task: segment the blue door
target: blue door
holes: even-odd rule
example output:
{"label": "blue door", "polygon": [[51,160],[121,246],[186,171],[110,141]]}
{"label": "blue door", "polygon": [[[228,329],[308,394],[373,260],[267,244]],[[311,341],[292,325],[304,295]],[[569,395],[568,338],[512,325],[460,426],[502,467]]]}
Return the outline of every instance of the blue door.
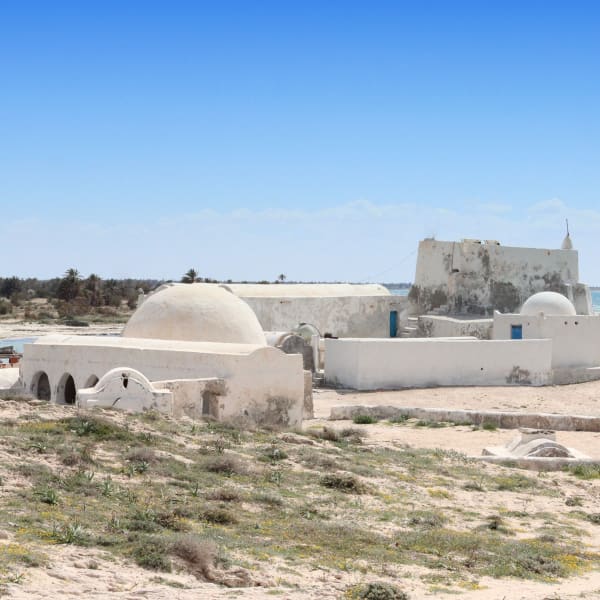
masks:
{"label": "blue door", "polygon": [[391,311],[390,314],[390,323],[389,321],[390,329],[390,337],[393,338],[397,337],[398,321],[398,312],[396,311]]}
{"label": "blue door", "polygon": [[515,340],[519,340],[522,339],[522,325],[511,325],[511,339]]}

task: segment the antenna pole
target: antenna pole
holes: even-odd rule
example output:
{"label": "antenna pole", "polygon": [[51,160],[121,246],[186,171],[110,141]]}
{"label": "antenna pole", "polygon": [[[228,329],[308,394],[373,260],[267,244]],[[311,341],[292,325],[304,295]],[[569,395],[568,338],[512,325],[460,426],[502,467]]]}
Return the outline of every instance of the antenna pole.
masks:
{"label": "antenna pole", "polygon": [[569,233],[569,226],[568,219],[565,219],[566,223],[567,233],[567,235],[571,235]]}

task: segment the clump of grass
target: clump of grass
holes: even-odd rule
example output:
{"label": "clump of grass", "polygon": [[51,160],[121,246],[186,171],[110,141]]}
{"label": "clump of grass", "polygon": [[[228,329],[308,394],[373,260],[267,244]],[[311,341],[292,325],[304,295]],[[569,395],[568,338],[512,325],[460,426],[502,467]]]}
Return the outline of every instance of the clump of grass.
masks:
{"label": "clump of grass", "polygon": [[499,515],[492,515],[486,518],[487,523],[483,527],[491,531],[496,531],[508,535],[512,535],[512,532],[508,528],[504,519]]}
{"label": "clump of grass", "polygon": [[596,479],[600,478],[600,465],[594,464],[577,464],[579,465],[569,466],[568,471],[573,475],[581,479],[588,480]]}
{"label": "clump of grass", "polygon": [[221,507],[208,507],[203,510],[200,515],[203,520],[209,523],[221,525],[229,525],[238,523],[237,517],[231,512],[225,508]]}
{"label": "clump of grass", "polygon": [[93,416],[88,416],[84,417],[79,416],[63,419],[58,422],[67,430],[73,431],[77,436],[90,436],[100,440],[108,440],[131,441],[135,438],[134,434],[127,429],[107,419]]}
{"label": "clump of grass", "polygon": [[79,522],[76,521],[72,523],[67,523],[60,525],[54,524],[51,537],[56,543],[63,544],[68,544],[85,545],[89,540],[89,536],[88,536]]}
{"label": "clump of grass", "polygon": [[58,451],[62,463],[66,466],[74,466],[93,463],[94,462],[93,453],[93,444],[86,444],[80,448],[74,447],[63,447]]}
{"label": "clump of grass", "polygon": [[334,458],[321,452],[311,449],[303,449],[300,455],[300,461],[309,468],[314,469],[339,470],[341,464]]}
{"label": "clump of grass", "polygon": [[408,516],[409,525],[427,528],[440,528],[447,520],[445,516],[438,512],[426,510],[418,510],[416,511],[412,511]]}
{"label": "clump of grass", "polygon": [[445,422],[441,421],[423,420],[418,420],[415,424],[415,426],[419,427],[438,428],[443,428],[448,426],[449,425]]}
{"label": "clump of grass", "polygon": [[236,490],[230,487],[224,487],[208,492],[205,497],[210,500],[225,502],[239,502],[242,498],[240,493]]}
{"label": "clump of grass", "polygon": [[130,462],[145,462],[151,464],[156,462],[158,458],[154,449],[148,447],[142,446],[133,448],[128,452],[126,456],[126,460]]}
{"label": "clump of grass", "polygon": [[323,440],[334,442],[340,442],[345,440],[357,443],[361,443],[361,438],[365,437],[366,433],[356,428],[346,428],[339,430],[326,426],[321,429],[311,429],[308,433],[313,437]]}
{"label": "clump of grass", "polygon": [[188,528],[185,521],[180,517],[182,516],[174,511],[156,511],[150,508],[137,509],[132,513],[127,521],[126,526],[130,531],[140,531],[148,533],[159,531],[161,529],[169,529],[175,531],[182,531]]}
{"label": "clump of grass", "polygon": [[334,473],[325,475],[320,479],[320,484],[325,487],[338,490],[347,493],[361,494],[367,491],[365,484],[361,482],[358,478],[350,474],[338,474]]}
{"label": "clump of grass", "polygon": [[171,560],[169,556],[169,547],[163,539],[155,536],[139,538],[133,549],[132,553],[135,561],[141,567],[151,570],[171,572],[172,568]]}
{"label": "clump of grass", "polygon": [[312,429],[307,432],[312,436],[318,439],[334,442],[340,442],[340,436],[337,430],[331,427],[326,426],[321,429]]}
{"label": "clump of grass", "polygon": [[508,475],[498,476],[494,478],[498,491],[515,491],[537,487],[537,482],[531,478],[518,473],[514,473]]}
{"label": "clump of grass", "polygon": [[409,596],[396,585],[384,582],[372,582],[360,586],[356,586],[347,590],[346,597],[352,600],[409,600]]}
{"label": "clump of grass", "polygon": [[206,431],[210,433],[219,435],[228,438],[232,443],[239,444],[243,441],[244,437],[241,429],[232,423],[224,422],[209,422],[206,426]]}
{"label": "clump of grass", "polygon": [[268,461],[275,462],[288,458],[288,454],[275,442],[273,442],[265,449],[261,458]]}
{"label": "clump of grass", "polygon": [[600,513],[588,513],[585,518],[592,523],[598,525],[600,524]]}
{"label": "clump of grass", "polygon": [[366,414],[358,414],[353,417],[353,422],[356,424],[364,424],[362,425],[370,424],[374,424],[378,422],[378,420],[376,417]]}
{"label": "clump of grass", "polygon": [[249,471],[247,466],[239,457],[229,454],[221,455],[209,458],[204,463],[204,467],[207,471],[230,476],[234,474],[245,474]]}
{"label": "clump of grass", "polygon": [[278,495],[270,492],[256,492],[252,497],[253,501],[258,503],[265,504],[272,507],[278,506],[283,506],[284,502],[282,498]]}
{"label": "clump of grass", "polygon": [[567,498],[565,502],[566,506],[575,507],[579,507],[583,505],[583,501],[581,497],[579,496],[572,496]]}
{"label": "clump of grass", "polygon": [[395,416],[388,419],[388,422],[392,424],[405,424],[408,420],[409,419],[408,415],[404,414],[400,414],[400,415]]}
{"label": "clump of grass", "polygon": [[467,490],[468,491],[478,491],[482,492],[486,490],[485,489],[482,481],[480,480],[476,480],[472,481],[469,481],[464,484],[463,489]]}
{"label": "clump of grass", "polygon": [[215,566],[217,555],[217,547],[213,541],[201,539],[192,535],[187,535],[179,538],[174,541],[171,546],[171,552],[176,556],[184,560],[191,569],[196,575],[200,574],[205,580],[212,580],[211,569]]}
{"label": "clump of grass", "polygon": [[484,421],[481,426],[483,430],[490,431],[496,431],[498,426],[494,423],[489,421]]}
{"label": "clump of grass", "polygon": [[45,488],[39,491],[33,493],[37,496],[40,502],[50,505],[54,505],[58,504],[59,500],[59,496],[55,489],[49,488]]}

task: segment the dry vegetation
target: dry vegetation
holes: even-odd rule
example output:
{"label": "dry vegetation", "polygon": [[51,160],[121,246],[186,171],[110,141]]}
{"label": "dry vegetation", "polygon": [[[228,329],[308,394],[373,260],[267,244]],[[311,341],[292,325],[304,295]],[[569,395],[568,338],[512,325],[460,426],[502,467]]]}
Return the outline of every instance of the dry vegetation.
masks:
{"label": "dry vegetation", "polygon": [[[107,411],[87,412],[17,399],[0,402],[0,518],[2,522],[0,565],[2,591],[34,596],[35,578],[51,566],[63,548],[80,548],[86,557],[84,572],[135,568],[147,574],[147,586],[196,589],[200,586],[264,588],[264,594],[288,597],[419,598],[421,593],[470,593],[507,578],[548,582],[598,569],[600,557],[587,529],[600,527],[598,513],[593,510],[596,489],[588,483],[599,476],[598,469],[540,475],[477,463],[457,453],[369,444],[369,424],[356,428],[314,428],[295,433],[249,432],[222,425],[172,420],[155,414],[131,415]],[[532,507],[543,497],[550,508],[542,513]],[[389,427],[424,426],[402,422]]]}

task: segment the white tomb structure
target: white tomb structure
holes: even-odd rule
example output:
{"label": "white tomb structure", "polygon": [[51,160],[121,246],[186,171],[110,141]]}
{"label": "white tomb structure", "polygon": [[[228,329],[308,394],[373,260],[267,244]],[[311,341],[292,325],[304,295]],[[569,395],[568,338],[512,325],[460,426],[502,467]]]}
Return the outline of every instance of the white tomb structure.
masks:
{"label": "white tomb structure", "polygon": [[305,395],[305,379],[301,355],[284,353],[266,344],[264,333],[254,313],[243,301],[222,287],[206,284],[165,287],[151,296],[137,309],[125,327],[122,337],[47,335],[25,346],[20,375],[21,386],[36,397],[58,403],[77,404],[84,407],[109,406],[136,411],[154,409],[173,415],[208,416],[221,420],[236,420],[253,424],[294,427],[301,425]]}
{"label": "white tomb structure", "polygon": [[474,337],[440,337],[401,339],[351,339],[325,340],[325,379],[331,384],[360,390],[391,389],[414,387],[489,385],[540,385],[573,383],[600,379],[600,315],[578,315],[572,301],[557,292],[540,292],[527,300],[519,313],[509,314],[494,313],[491,340],[480,340]]}

